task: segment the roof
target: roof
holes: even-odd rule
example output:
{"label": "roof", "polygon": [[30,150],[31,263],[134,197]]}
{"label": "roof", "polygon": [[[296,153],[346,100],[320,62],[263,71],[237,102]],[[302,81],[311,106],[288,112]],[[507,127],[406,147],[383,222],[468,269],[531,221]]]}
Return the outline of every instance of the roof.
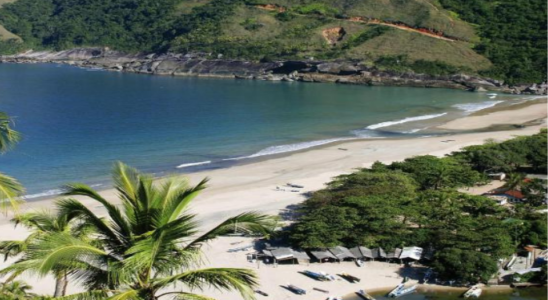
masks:
{"label": "roof", "polygon": [[394,249],[388,253],[387,252],[386,258],[392,259],[395,258],[399,258],[402,252],[402,249],[398,248],[396,248]]}
{"label": "roof", "polygon": [[417,247],[405,247],[404,249],[403,247],[401,254],[399,258],[402,259],[410,258],[411,259],[415,260],[419,260],[421,257],[423,250],[423,248]]}
{"label": "roof", "polygon": [[505,192],[502,194],[507,195],[516,198],[520,199],[524,199],[524,196],[522,192],[515,190],[509,190]]}
{"label": "roof", "polygon": [[309,260],[310,259],[308,255],[306,253],[294,250],[290,248],[282,247],[278,248],[272,248],[263,250],[263,253],[268,256],[273,257],[277,260],[281,260],[294,259],[294,258],[299,259]]}
{"label": "roof", "polygon": [[337,247],[332,247],[328,249],[337,259],[342,259],[351,258],[353,259],[358,258],[352,254],[348,248],[340,246],[335,246]]}
{"label": "roof", "polygon": [[319,260],[322,260],[327,258],[336,259],[338,259],[332,253],[327,250],[322,250],[318,251],[310,251],[311,254]]}
{"label": "roof", "polygon": [[380,248],[375,248],[371,250],[372,254],[372,258],[386,258],[386,253],[383,249],[379,247]]}

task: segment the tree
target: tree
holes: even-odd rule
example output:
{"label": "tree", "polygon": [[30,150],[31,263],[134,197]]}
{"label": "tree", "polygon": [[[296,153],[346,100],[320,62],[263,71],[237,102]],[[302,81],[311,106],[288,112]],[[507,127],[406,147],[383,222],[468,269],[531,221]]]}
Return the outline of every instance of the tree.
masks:
{"label": "tree", "polygon": [[[0,241],[0,253],[4,255],[5,259],[25,254],[32,245],[37,241],[41,239],[46,239],[51,235],[58,235],[63,234],[72,236],[83,240],[88,239],[89,228],[86,223],[81,223],[76,226],[71,226],[71,220],[68,215],[58,213],[54,214],[48,211],[43,211],[39,212],[33,212],[16,215],[12,221],[16,226],[20,224],[27,228],[31,233],[25,240],[17,241]],[[55,297],[64,296],[66,293],[66,289],[68,284],[67,275],[70,270],[61,267],[51,271],[56,280],[56,284],[54,294]],[[26,266],[22,268],[18,263],[13,266],[4,269],[2,273],[9,272],[13,274],[12,278],[28,270]]]}
{"label": "tree", "polygon": [[440,158],[429,155],[424,155],[406,159],[402,162],[395,162],[388,167],[393,170],[399,170],[411,174],[417,182],[422,190],[433,189],[438,190],[444,188],[454,188],[471,186],[480,180],[480,174],[472,169],[467,165],[462,163],[453,157],[448,157]]}
{"label": "tree", "polygon": [[18,300],[35,299],[36,295],[29,291],[33,288],[24,282],[20,281],[12,281],[8,282],[0,283],[0,299],[5,300]]}
{"label": "tree", "polygon": [[[101,218],[76,199],[70,198],[59,200],[56,204],[60,214],[79,221],[93,228],[93,240],[84,240],[67,234],[53,234],[38,238],[28,246],[25,256],[14,265],[31,270],[43,275],[61,268],[71,269],[69,276],[87,287],[87,292],[64,297],[61,299],[133,299],[154,300],[162,298],[181,299],[211,299],[204,296],[193,294],[192,290],[209,286],[220,289],[236,290],[246,299],[252,298],[252,289],[257,283],[257,276],[248,269],[220,268],[193,269],[200,264],[201,245],[219,236],[233,231],[235,227],[255,232],[269,233],[272,218],[254,213],[244,213],[228,219],[207,232],[199,234],[196,216],[188,212],[188,206],[205,187],[207,179],[190,188],[185,180],[175,177],[166,179],[157,185],[153,184],[153,177],[118,162],[113,172],[113,180],[121,204],[121,208],[108,201],[87,185],[75,183],[67,186],[66,196],[85,196],[106,210],[107,218]],[[171,292],[164,289],[177,284],[187,287],[186,291],[176,288]]]}
{"label": "tree", "polygon": [[[0,172],[0,209],[5,212],[10,207],[16,211],[20,201],[17,197],[24,193],[24,187],[15,179]],[[20,133],[12,129],[11,128],[12,120],[5,112],[0,112],[0,154],[3,154],[11,149],[20,141],[21,137]]]}
{"label": "tree", "polygon": [[463,282],[476,283],[480,281],[487,282],[497,270],[497,266],[494,259],[485,254],[476,251],[452,248],[442,251],[438,251],[435,256],[432,266],[438,272],[440,277],[444,279],[455,280],[459,280]]}
{"label": "tree", "polygon": [[532,179],[529,179],[521,185],[521,190],[526,200],[525,204],[531,207],[536,208],[542,206],[546,203],[547,197],[547,193],[546,184],[543,180],[536,178]]}

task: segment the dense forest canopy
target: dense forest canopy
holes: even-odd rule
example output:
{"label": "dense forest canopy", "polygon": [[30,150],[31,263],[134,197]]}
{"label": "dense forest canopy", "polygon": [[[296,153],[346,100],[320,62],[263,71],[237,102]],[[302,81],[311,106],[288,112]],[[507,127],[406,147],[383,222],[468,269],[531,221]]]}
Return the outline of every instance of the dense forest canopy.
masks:
{"label": "dense forest canopy", "polygon": [[463,189],[488,182],[487,174],[493,171],[502,171],[518,174],[522,172],[546,173],[546,129],[532,136],[520,137],[500,143],[489,142],[484,145],[472,146],[442,158],[427,155],[414,157],[387,165],[377,162],[370,168],[360,170],[352,174],[339,176],[324,189],[314,193],[301,207],[300,216],[290,229],[289,238],[296,247],[307,249],[330,247],[340,245],[348,246],[381,247],[387,251],[397,247],[418,246],[436,251],[430,265],[437,270],[442,278],[466,282],[487,281],[497,269],[497,260],[512,254],[525,245],[547,246],[545,238],[548,232],[546,214],[536,212],[540,208],[545,208],[546,190],[545,183],[538,179],[524,181],[523,176],[511,175],[507,185],[520,189],[526,196],[527,202],[514,205],[512,209],[498,205],[495,201],[487,197],[465,193]]}
{"label": "dense forest canopy", "polygon": [[[504,80],[512,84],[546,81],[546,2],[538,0],[467,1],[463,0],[420,1],[416,0],[403,1],[351,0],[320,1],[298,0],[32,0],[7,0],[0,9],[0,53],[10,53],[31,49],[65,49],[83,46],[104,46],[128,52],[201,52],[221,54],[225,57],[258,60],[315,58],[320,59],[353,59],[387,69],[433,74],[476,73]],[[455,40],[451,42],[383,25],[355,22],[362,19],[397,24],[432,32]],[[341,36],[329,37],[326,30],[342,27]],[[22,40],[2,37],[4,27],[12,38],[14,34]],[[268,10],[260,8],[270,5]]]}

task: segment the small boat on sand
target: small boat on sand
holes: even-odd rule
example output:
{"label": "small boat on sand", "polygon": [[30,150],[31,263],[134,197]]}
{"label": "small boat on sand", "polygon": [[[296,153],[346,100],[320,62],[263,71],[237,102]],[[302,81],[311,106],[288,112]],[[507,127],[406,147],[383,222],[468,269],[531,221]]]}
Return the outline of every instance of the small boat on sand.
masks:
{"label": "small boat on sand", "polygon": [[481,296],[482,290],[480,287],[476,286],[472,286],[468,291],[464,293],[463,297],[466,298],[478,298]]}
{"label": "small boat on sand", "polygon": [[412,293],[416,291],[417,285],[415,285],[405,288],[403,287],[394,293],[388,296],[391,298],[396,298]]}
{"label": "small boat on sand", "polygon": [[341,273],[339,276],[348,281],[351,283],[355,283],[360,282],[360,279],[356,277],[346,273]]}
{"label": "small boat on sand", "polygon": [[358,267],[363,267],[364,265],[364,261],[360,259],[358,259],[357,258],[356,263]]}
{"label": "small boat on sand", "polygon": [[325,278],[326,279],[330,281],[335,281],[336,279],[336,277],[325,272],[321,271],[320,274],[324,276]]}
{"label": "small boat on sand", "polygon": [[305,275],[306,275],[312,278],[318,280],[323,281],[330,280],[323,274],[307,270],[306,270],[301,273]]}
{"label": "small boat on sand", "polygon": [[355,293],[363,299],[366,300],[376,300],[376,299],[363,290],[359,290],[359,291]]}
{"label": "small boat on sand", "polygon": [[388,293],[388,297],[393,297],[393,295],[394,295],[400,290],[404,288],[404,283],[401,283],[399,284],[392,290]]}
{"label": "small boat on sand", "polygon": [[255,293],[259,294],[263,296],[268,297],[268,294],[260,290],[255,290]]}
{"label": "small boat on sand", "polygon": [[287,289],[288,289],[294,293],[299,295],[303,295],[306,294],[306,290],[300,288],[296,286],[289,284],[287,285]]}
{"label": "small boat on sand", "polygon": [[322,289],[314,287],[313,290],[328,294],[329,292],[329,291]]}

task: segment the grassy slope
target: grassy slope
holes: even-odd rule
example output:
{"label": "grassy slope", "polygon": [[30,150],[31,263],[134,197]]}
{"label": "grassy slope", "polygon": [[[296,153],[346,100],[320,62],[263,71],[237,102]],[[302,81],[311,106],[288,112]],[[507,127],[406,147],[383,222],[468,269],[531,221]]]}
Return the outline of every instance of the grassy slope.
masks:
{"label": "grassy slope", "polygon": [[[351,38],[372,30],[375,26],[358,23],[332,17],[323,17],[315,14],[294,16],[291,20],[281,21],[276,18],[277,12],[262,10],[250,5],[239,5],[230,16],[222,21],[222,31],[214,37],[226,41],[234,41],[256,45],[274,41],[285,47],[297,46],[299,50],[292,58],[305,58],[310,56],[328,59],[354,59],[366,62],[371,62],[385,55],[405,55],[412,61],[420,59],[440,62],[477,71],[490,67],[490,61],[472,50],[472,42],[478,40],[471,25],[456,18],[450,13],[440,8],[436,0],[264,0],[260,0],[265,4],[276,4],[292,10],[312,4],[323,4],[341,15],[352,17],[365,17],[404,23],[410,26],[435,29],[444,33],[471,42],[447,42],[415,33],[391,28],[384,33],[346,49],[340,49]],[[174,10],[174,14],[184,18],[196,8],[209,4],[214,0],[181,0]],[[322,35],[322,30],[342,26],[347,33],[337,45],[329,45]],[[251,29],[247,26],[250,22],[258,24],[257,28]],[[1,3],[15,0],[0,0]]]}
{"label": "grassy slope", "polygon": [[[315,16],[297,16],[290,21],[280,21],[275,18],[276,12],[267,11],[248,6],[238,8],[235,13],[225,24],[223,36],[227,38],[234,37],[255,42],[275,40],[288,45],[302,45],[303,51],[299,54],[303,57],[310,56],[318,56],[322,53],[339,48],[351,37],[370,30],[373,26],[334,18],[325,18],[321,20]],[[391,28],[381,35],[336,55],[331,58],[345,58],[361,60],[374,60],[384,55],[407,55],[411,61],[421,59],[433,61],[437,60],[454,66],[463,67],[476,71],[488,68],[491,64],[489,60],[473,51],[471,42],[450,42],[436,39],[411,32]],[[344,27],[346,34],[338,45],[330,47],[322,35],[322,30],[334,27]],[[438,23],[441,29],[446,24],[438,20],[449,20],[444,13],[435,14],[436,7],[429,4],[429,13],[433,18],[420,22],[409,17],[405,20],[407,24],[420,24],[418,26],[427,26],[423,24]],[[463,22],[455,22],[454,34],[470,40],[478,39],[473,33],[472,27]],[[385,0],[381,1],[362,1],[362,4],[370,4],[366,9],[363,5],[359,7],[354,7],[344,11],[350,16],[356,16],[363,15],[365,10],[377,7],[370,2],[391,2]],[[385,6],[384,11],[374,10],[377,18],[387,15],[396,10],[393,6]],[[252,20],[262,26],[254,31],[245,29],[245,20]],[[286,6],[291,1],[275,0],[275,4]],[[405,17],[405,14],[396,14],[392,17]],[[415,3],[415,9],[425,7]],[[425,0],[416,2],[427,2]]]}
{"label": "grassy slope", "polygon": [[[15,39],[20,40],[20,37],[12,33],[7,30],[1,25],[0,26],[0,40],[4,40]],[[8,3],[15,1],[16,0],[0,0],[0,6],[1,8],[3,4]]]}

